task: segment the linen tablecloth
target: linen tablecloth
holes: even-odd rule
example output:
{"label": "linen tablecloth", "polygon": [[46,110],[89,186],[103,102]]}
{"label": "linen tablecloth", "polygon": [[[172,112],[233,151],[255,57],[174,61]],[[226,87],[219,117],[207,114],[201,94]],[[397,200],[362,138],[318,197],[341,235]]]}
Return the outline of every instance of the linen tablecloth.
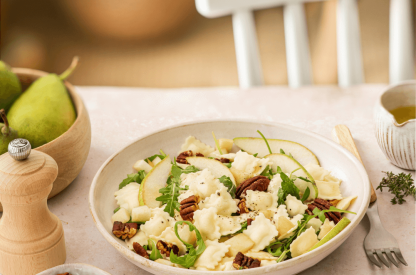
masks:
{"label": "linen tablecloth", "polygon": [[[90,152],[84,168],[75,180],[68,188],[48,202],[50,209],[62,220],[65,232],[67,255],[67,263],[86,263],[94,265],[114,275],[133,274],[149,274],[123,258],[101,235],[96,228],[89,212],[88,203],[88,196],[90,185],[95,174],[104,161],[112,154],[138,138],[161,128],[180,123],[211,119],[254,119],[260,121],[284,123],[312,131],[331,139],[331,129],[338,124],[344,124],[349,127],[354,137],[371,181],[376,188],[383,176],[382,171],[392,171],[398,173],[403,171],[390,163],[379,149],[374,135],[373,106],[386,85],[363,85],[346,89],[333,86],[315,86],[292,90],[286,87],[263,87],[243,91],[235,87],[171,89],[151,89],[108,87],[76,87],[84,101],[90,116],[92,128],[92,142]],[[364,274],[415,274],[415,206],[413,198],[408,198],[408,202],[402,205],[390,205],[392,195],[385,191],[381,193],[377,190],[379,212],[385,228],[394,235],[409,266],[404,266],[379,269],[369,263],[363,249],[363,241],[369,229],[369,222],[366,216],[350,237],[336,251],[319,263],[300,274]]]}

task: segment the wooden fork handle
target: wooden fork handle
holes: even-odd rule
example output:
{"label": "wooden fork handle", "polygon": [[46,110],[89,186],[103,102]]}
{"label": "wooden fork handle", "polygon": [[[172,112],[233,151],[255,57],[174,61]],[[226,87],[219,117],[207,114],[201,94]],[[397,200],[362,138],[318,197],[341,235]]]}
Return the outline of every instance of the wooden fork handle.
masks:
{"label": "wooden fork handle", "polygon": [[[350,131],[348,127],[344,125],[336,125],[333,130],[332,132],[332,136],[334,140],[349,151],[364,165],[361,158]],[[371,191],[371,196],[370,203],[371,203],[377,200],[377,197],[374,189],[370,181]]]}

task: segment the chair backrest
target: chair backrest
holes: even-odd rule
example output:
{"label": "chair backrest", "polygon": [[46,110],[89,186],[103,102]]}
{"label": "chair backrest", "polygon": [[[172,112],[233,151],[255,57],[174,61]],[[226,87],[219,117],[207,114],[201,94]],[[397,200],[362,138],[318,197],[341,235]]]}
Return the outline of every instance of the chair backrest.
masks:
{"label": "chair backrest", "polygon": [[[296,87],[312,84],[311,65],[305,15],[303,3],[316,1],[320,0],[195,0],[198,12],[204,16],[211,18],[228,15],[232,15],[233,29],[240,87],[245,88],[264,85],[253,14],[253,10],[263,9],[278,6],[283,6],[284,12],[284,23],[287,63],[288,77],[289,86]],[[340,86],[348,86],[364,83],[363,63],[362,61],[357,0],[337,0],[337,40],[338,80]],[[394,83],[413,78],[413,42],[411,0],[391,0],[390,19],[390,82]]]}

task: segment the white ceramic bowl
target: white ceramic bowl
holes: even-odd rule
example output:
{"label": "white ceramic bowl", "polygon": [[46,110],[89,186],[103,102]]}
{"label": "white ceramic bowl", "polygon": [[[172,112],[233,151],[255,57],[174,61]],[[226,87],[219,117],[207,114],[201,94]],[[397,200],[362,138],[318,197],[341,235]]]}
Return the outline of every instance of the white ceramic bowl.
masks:
{"label": "white ceramic bowl", "polygon": [[349,209],[358,215],[349,214],[345,215],[352,221],[343,231],[330,241],[317,249],[293,259],[288,260],[278,264],[258,268],[235,271],[222,272],[219,274],[262,274],[279,271],[278,275],[294,274],[313,266],[332,252],[344,242],[357,226],[365,214],[369,204],[370,192],[370,185],[366,171],[360,162],[348,151],[334,142],[317,134],[297,128],[281,124],[273,124],[250,121],[220,121],[204,121],[196,123],[178,125],[167,128],[141,138],[132,143],[110,157],[101,167],[93,180],[89,196],[90,209],[97,228],[107,241],[127,259],[136,265],[154,274],[210,274],[214,272],[180,269],[156,263],[146,259],[129,250],[123,241],[115,237],[111,232],[112,226],[111,217],[116,206],[113,193],[118,189],[118,184],[125,178],[127,173],[132,173],[132,166],[137,160],[145,158],[156,153],[161,149],[172,157],[177,155],[181,145],[190,134],[213,146],[212,130],[220,138],[249,137],[258,137],[257,130],[261,131],[268,138],[276,138],[294,141],[302,144],[310,149],[318,158],[322,166],[331,171],[337,177],[343,180],[341,188],[343,196],[358,195],[358,197]]}
{"label": "white ceramic bowl", "polygon": [[37,274],[38,275],[54,275],[61,274],[67,272],[71,274],[72,275],[111,275],[111,274],[93,266],[85,264],[63,264],[65,265],[60,265],[49,269]]}

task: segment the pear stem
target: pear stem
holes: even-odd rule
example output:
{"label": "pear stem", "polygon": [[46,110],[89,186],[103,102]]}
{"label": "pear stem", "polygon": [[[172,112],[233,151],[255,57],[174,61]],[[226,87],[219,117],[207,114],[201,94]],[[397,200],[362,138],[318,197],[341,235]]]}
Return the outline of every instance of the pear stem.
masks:
{"label": "pear stem", "polygon": [[10,127],[9,126],[8,119],[7,121],[6,113],[4,109],[1,109],[0,111],[0,115],[3,120],[4,123],[6,128]]}
{"label": "pear stem", "polygon": [[61,80],[65,80],[66,78],[70,76],[77,66],[78,65],[79,57],[77,56],[76,55],[73,59],[71,64],[69,68],[62,73],[59,77]]}
{"label": "pear stem", "polygon": [[10,132],[9,124],[7,119],[5,110],[3,109],[1,109],[0,112],[0,116],[2,117],[4,124],[4,125],[1,130],[1,134],[6,135],[4,136],[8,136],[8,135]]}

